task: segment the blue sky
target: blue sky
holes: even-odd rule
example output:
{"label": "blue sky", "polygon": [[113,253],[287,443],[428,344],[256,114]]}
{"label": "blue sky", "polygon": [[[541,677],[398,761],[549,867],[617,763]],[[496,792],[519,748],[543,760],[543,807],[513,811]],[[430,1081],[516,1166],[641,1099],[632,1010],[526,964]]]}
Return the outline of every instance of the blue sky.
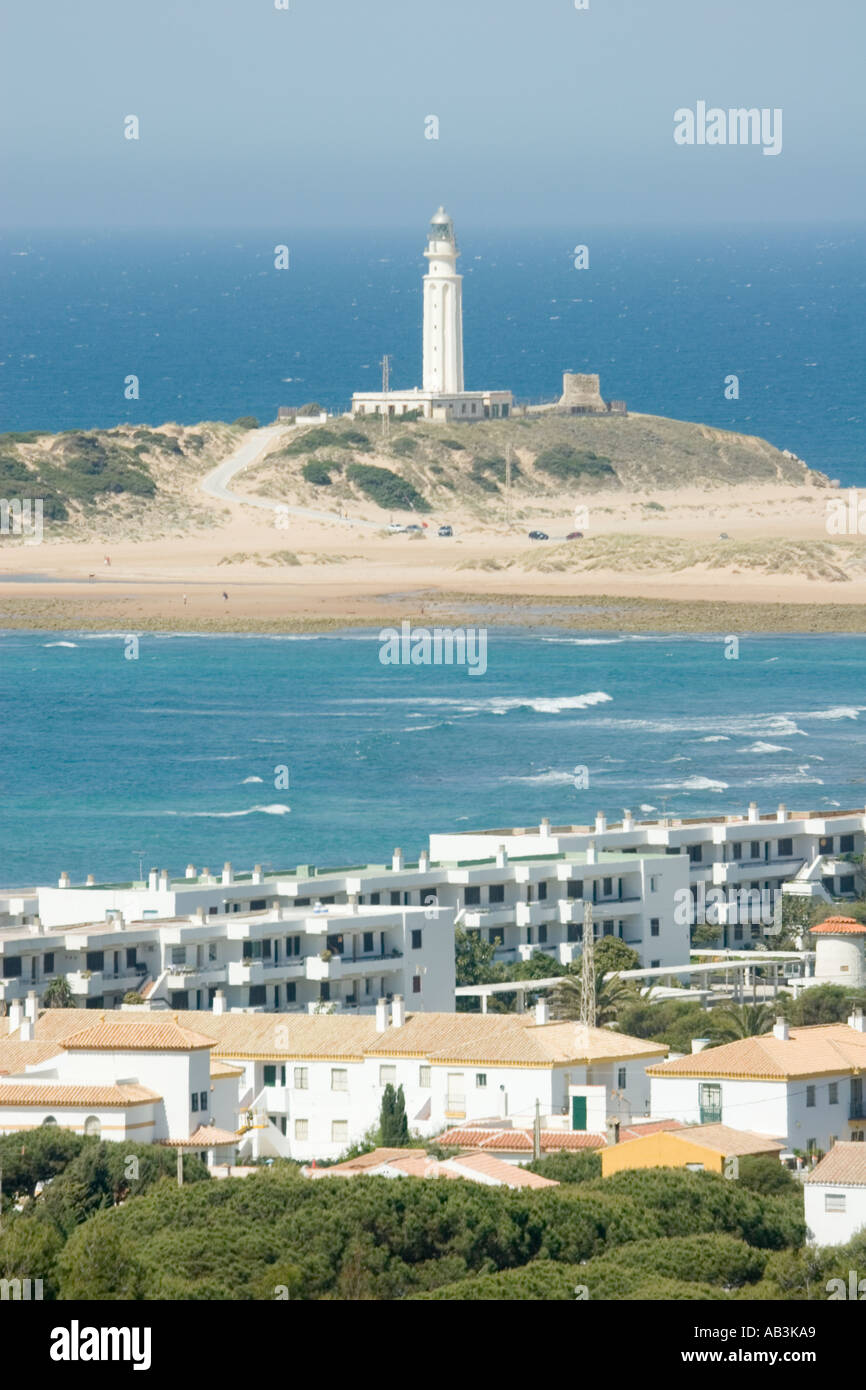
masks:
{"label": "blue sky", "polygon": [[[866,5],[858,0],[591,0],[588,11],[576,11],[573,0],[293,0],[288,11],[277,10],[272,0],[84,0],[65,5],[15,0],[6,9],[2,40],[7,60],[0,102],[3,223],[15,227],[257,227],[288,224],[293,228],[416,227],[441,200],[459,212],[461,226],[619,225],[862,220],[866,211],[864,169]],[[783,108],[784,147],[779,157],[764,157],[759,148],[680,148],[673,142],[673,112],[701,99],[712,105]],[[124,140],[123,121],[131,113],[141,120],[141,140]],[[424,139],[425,116],[439,118],[439,140]]]}

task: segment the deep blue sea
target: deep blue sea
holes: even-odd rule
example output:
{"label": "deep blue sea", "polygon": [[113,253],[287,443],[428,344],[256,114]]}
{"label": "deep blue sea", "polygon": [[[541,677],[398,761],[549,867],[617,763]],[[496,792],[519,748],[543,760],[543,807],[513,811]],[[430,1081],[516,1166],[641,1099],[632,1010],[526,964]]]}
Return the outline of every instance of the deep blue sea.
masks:
{"label": "deep blue sea", "polygon": [[[464,284],[466,387],[511,388],[520,399],[558,396],[563,369],[600,372],[604,396],[625,399],[632,409],[758,434],[846,484],[865,484],[864,411],[866,396],[866,236],[858,228],[752,228],[628,232],[580,229],[517,234],[506,226],[473,231],[457,222]],[[422,253],[426,229],[372,234],[347,227],[342,232],[281,238],[290,248],[290,269],[274,270],[275,233],[5,234],[0,241],[0,430],[109,427],[121,421],[155,424],[255,415],[268,422],[279,406],[316,400],[332,409],[346,409],[354,389],[379,389],[381,355],[391,354],[393,387],[419,383]],[[575,270],[573,251],[578,241],[590,248],[590,268]],[[124,400],[124,379],[131,373],[140,378],[140,399]],[[725,400],[725,377],[739,377],[739,400]]]}
{"label": "deep blue sea", "polygon": [[[228,858],[238,867],[384,862],[397,844],[413,859],[433,830],[534,824],[545,814],[555,823],[586,823],[595,812],[691,815],[740,811],[754,798],[766,812],[783,800],[792,810],[862,807],[866,801],[864,637],[744,636],[738,660],[725,659],[723,638],[518,633],[490,630],[487,674],[474,678],[461,668],[381,666],[375,633],[314,637],[143,635],[138,660],[127,660],[122,635],[0,633],[0,718],[5,752],[0,803],[0,884],[51,882],[65,869],[75,880],[136,877],[140,863],[182,873],[187,861],[216,870]],[[275,788],[275,768],[288,768],[289,789]],[[589,788],[574,787],[579,767],[588,768]]]}

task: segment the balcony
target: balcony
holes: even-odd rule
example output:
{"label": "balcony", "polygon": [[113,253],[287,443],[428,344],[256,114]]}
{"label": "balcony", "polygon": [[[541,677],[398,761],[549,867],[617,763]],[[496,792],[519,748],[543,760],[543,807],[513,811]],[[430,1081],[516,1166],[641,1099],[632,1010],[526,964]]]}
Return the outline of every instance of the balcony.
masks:
{"label": "balcony", "polygon": [[[519,903],[515,905],[515,923],[521,927],[535,927],[540,925],[555,922],[557,914],[556,904],[549,904],[545,902],[535,902],[533,903]],[[560,900],[561,904],[568,906],[567,900]],[[560,917],[561,921],[570,919]]]}
{"label": "balcony", "polygon": [[320,955],[307,957],[305,961],[307,979],[314,981],[336,980],[373,974],[383,974],[399,968],[402,960],[402,953],[396,950],[385,954],[359,956],[354,958],[347,955],[333,954],[329,959],[323,960]]}
{"label": "balcony", "polygon": [[167,987],[172,990],[183,990],[193,988],[198,988],[225,983],[227,978],[227,965],[213,962],[200,966],[169,966],[166,981]]}
{"label": "balcony", "polygon": [[66,978],[73,995],[90,998],[100,996],[103,992],[103,983],[104,977],[102,971],[84,972],[75,971],[67,973]]}
{"label": "balcony", "polygon": [[232,986],[239,986],[263,984],[265,980],[264,962],[258,958],[257,960],[237,962],[229,962],[227,966],[227,976],[228,984]]}
{"label": "balcony", "polygon": [[520,911],[522,904],[517,904],[513,906],[479,907],[465,909],[464,926],[468,928],[487,928],[511,925],[515,923],[515,913]]}
{"label": "balcony", "polygon": [[722,1110],[721,1106],[700,1106],[700,1124],[718,1124],[722,1123]]}

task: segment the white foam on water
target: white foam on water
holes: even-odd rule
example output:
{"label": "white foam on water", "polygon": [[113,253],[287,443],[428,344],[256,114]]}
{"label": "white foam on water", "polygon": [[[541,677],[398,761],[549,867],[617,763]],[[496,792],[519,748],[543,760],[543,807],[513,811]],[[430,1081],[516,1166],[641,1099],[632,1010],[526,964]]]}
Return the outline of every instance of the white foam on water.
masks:
{"label": "white foam on water", "polygon": [[256,814],[277,815],[284,815],[290,813],[291,807],[281,803],[267,805],[259,805],[243,810],[227,812],[205,811],[190,812],[168,811],[162,813],[169,816],[185,818],[237,818]]}
{"label": "white foam on water", "polygon": [[263,782],[263,778],[253,775],[246,777],[241,784],[261,783]]}
{"label": "white foam on water", "polygon": [[753,745],[737,750],[739,753],[752,754],[760,754],[775,753],[783,751],[794,751],[789,747],[760,741],[756,741]]}

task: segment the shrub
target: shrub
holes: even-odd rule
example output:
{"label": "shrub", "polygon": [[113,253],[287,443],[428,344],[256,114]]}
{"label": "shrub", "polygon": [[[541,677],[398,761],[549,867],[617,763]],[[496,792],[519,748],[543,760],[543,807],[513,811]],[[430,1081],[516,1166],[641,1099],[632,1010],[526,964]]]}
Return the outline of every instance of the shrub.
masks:
{"label": "shrub", "polygon": [[240,416],[232,423],[236,427],[241,428],[246,430],[250,430],[259,428],[259,422],[257,418],[253,416]]}
{"label": "shrub", "polygon": [[551,1154],[524,1166],[534,1173],[563,1184],[576,1184],[599,1178],[602,1174],[601,1159],[599,1153],[595,1151],[586,1150],[577,1152],[564,1151]]}
{"label": "shrub", "polygon": [[304,464],[301,471],[304,479],[315,486],[327,486],[331,484],[332,480],[329,470],[329,465],[322,461],[313,459]]}
{"label": "shrub", "polygon": [[579,477],[583,479],[594,478],[617,482],[617,476],[608,458],[596,455],[593,451],[580,451],[568,444],[557,444],[541,452],[535,459],[535,467],[549,473],[556,478],[567,480]]}
{"label": "shrub", "polygon": [[417,440],[409,436],[404,436],[395,440],[391,446],[390,453],[400,456],[406,456],[414,454],[417,450]]}
{"label": "shrub", "polygon": [[386,510],[413,510],[417,512],[429,512],[431,508],[429,504],[411,483],[390,470],[370,465],[352,464],[346,471],[347,480],[355,484],[380,507]]}

